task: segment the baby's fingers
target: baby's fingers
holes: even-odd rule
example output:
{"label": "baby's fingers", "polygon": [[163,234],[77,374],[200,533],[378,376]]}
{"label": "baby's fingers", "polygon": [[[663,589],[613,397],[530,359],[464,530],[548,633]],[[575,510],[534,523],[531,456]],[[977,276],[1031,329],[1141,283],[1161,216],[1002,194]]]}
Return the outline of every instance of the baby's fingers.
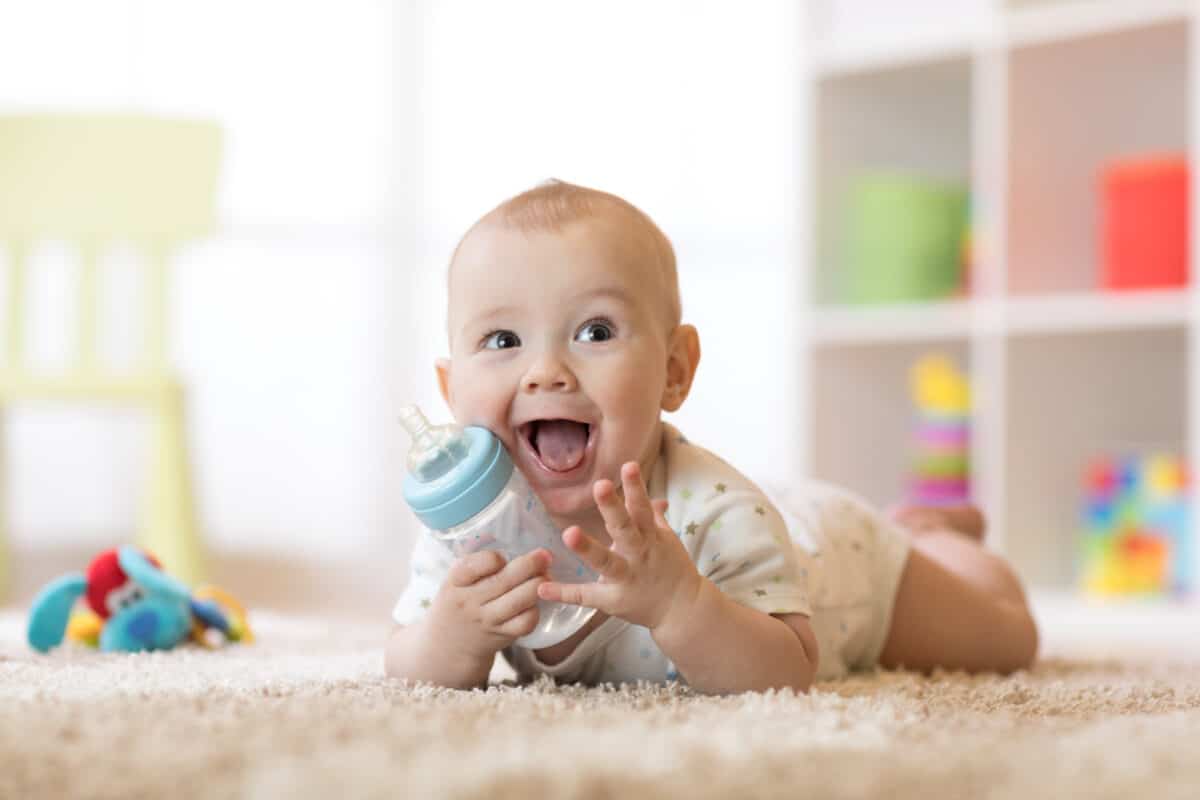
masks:
{"label": "baby's fingers", "polygon": [[500,571],[480,581],[478,585],[479,597],[485,602],[499,598],[534,577],[544,574],[552,559],[551,553],[540,548],[513,559]]}
{"label": "baby's fingers", "polygon": [[448,572],[447,577],[452,585],[460,587],[468,587],[489,576],[493,575],[505,567],[505,559],[501,554],[494,551],[479,551],[462,557],[453,564]]}
{"label": "baby's fingers", "polygon": [[664,498],[652,500],[652,506],[656,521],[660,527],[669,529],[670,527],[665,515],[668,507],[668,500]]}
{"label": "baby's fingers", "polygon": [[533,632],[539,621],[540,617],[538,608],[534,605],[503,623],[498,629],[498,633],[507,637],[518,638]]}
{"label": "baby's fingers", "polygon": [[640,467],[636,462],[627,462],[621,469],[621,476],[624,492],[626,509],[633,523],[643,532],[652,531],[655,526],[655,519],[650,499],[642,479]]}
{"label": "baby's fingers", "polygon": [[587,535],[577,526],[572,526],[564,531],[562,538],[567,547],[607,581],[614,583],[624,580],[629,574],[629,563],[619,554]]}
{"label": "baby's fingers", "polygon": [[528,579],[509,591],[481,606],[481,610],[484,621],[490,625],[499,627],[516,617],[531,609],[536,609],[538,598],[538,586],[545,581],[545,576],[538,574]]}
{"label": "baby's fingers", "polygon": [[620,588],[610,584],[596,583],[574,584],[567,583],[545,582],[538,587],[538,596],[544,600],[582,606],[612,613],[614,596]]}
{"label": "baby's fingers", "polygon": [[645,536],[631,517],[625,506],[618,497],[613,483],[605,479],[596,482],[593,491],[594,497],[608,532],[614,542],[627,547],[638,549],[642,546]]}

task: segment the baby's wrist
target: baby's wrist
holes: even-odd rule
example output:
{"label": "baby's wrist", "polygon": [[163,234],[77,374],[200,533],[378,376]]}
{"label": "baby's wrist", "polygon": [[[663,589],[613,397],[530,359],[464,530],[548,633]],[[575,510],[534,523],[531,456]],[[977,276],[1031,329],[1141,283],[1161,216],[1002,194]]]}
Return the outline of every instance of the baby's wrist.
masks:
{"label": "baby's wrist", "polygon": [[[426,618],[422,639],[424,648],[430,659],[444,666],[458,675],[466,676],[468,683],[482,682],[490,672],[495,656],[499,649],[486,642],[479,641],[477,637],[465,636],[458,626],[446,624],[431,616]],[[473,681],[469,679],[480,675],[484,676],[478,681]]]}
{"label": "baby's wrist", "polygon": [[398,630],[389,642],[386,653],[385,663],[388,676],[453,688],[466,689],[478,687],[486,684],[494,658],[485,661],[456,654],[428,616]]}
{"label": "baby's wrist", "polygon": [[709,591],[717,591],[715,585],[697,572],[693,572],[685,577],[681,584],[672,595],[669,605],[657,623],[650,628],[651,634],[660,647],[673,640],[685,640],[690,634],[691,627],[696,625],[697,619],[702,615],[704,606],[710,602]]}

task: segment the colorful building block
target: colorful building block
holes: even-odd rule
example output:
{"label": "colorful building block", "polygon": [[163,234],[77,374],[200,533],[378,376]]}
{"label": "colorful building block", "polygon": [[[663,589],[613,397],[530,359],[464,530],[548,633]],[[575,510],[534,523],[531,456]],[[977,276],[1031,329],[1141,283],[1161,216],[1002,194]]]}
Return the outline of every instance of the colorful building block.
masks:
{"label": "colorful building block", "polygon": [[1147,457],[1095,458],[1085,471],[1079,578],[1083,592],[1094,595],[1158,595],[1187,593],[1194,587],[1194,579],[1187,469],[1180,459],[1165,454],[1155,454]]}

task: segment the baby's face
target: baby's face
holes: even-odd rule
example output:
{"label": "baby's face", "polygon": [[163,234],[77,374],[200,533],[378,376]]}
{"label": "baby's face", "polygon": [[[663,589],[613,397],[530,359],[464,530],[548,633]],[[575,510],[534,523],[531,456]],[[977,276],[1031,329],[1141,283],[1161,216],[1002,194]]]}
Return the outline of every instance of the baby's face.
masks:
{"label": "baby's face", "polygon": [[648,470],[658,450],[659,412],[663,402],[670,332],[661,277],[646,250],[617,223],[600,219],[572,224],[563,231],[525,233],[493,225],[478,229],[459,247],[449,288],[450,362],[438,365],[443,392],[460,424],[484,426],[500,437],[551,513],[566,518],[593,510],[592,483],[600,478],[618,479],[620,465],[634,459]]}

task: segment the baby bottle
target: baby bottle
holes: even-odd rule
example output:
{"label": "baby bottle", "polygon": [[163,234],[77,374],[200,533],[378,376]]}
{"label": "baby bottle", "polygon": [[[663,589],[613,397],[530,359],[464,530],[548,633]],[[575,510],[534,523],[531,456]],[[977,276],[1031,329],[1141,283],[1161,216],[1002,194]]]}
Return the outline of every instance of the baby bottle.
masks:
{"label": "baby bottle", "polygon": [[[485,428],[454,425],[431,425],[416,405],[401,409],[400,420],[412,439],[403,486],[405,499],[422,523],[456,558],[480,550],[495,550],[509,560],[539,548],[547,549],[553,557],[548,573],[554,582],[579,583],[596,581],[597,575],[561,542],[560,532],[498,438]],[[590,608],[538,599],[538,627],[515,642],[522,647],[537,649],[559,643],[581,628],[596,611]]]}

